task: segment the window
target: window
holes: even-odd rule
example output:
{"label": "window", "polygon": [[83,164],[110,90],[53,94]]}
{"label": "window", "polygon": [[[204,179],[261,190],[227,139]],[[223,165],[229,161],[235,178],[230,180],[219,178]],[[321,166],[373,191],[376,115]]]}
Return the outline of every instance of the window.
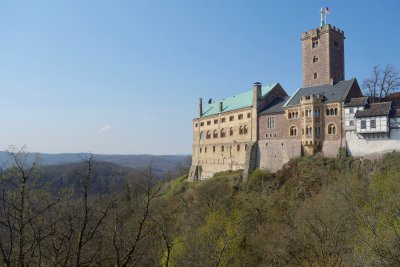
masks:
{"label": "window", "polygon": [[246,143],[245,147],[245,151],[247,151],[247,149],[248,145]]}
{"label": "window", "polygon": [[354,120],[350,120],[350,126],[354,126]]}
{"label": "window", "polygon": [[202,153],[202,148],[200,146],[200,153]]}
{"label": "window", "polygon": [[314,79],[317,79],[318,77],[318,73],[316,71],[314,74]]}
{"label": "window", "polygon": [[213,146],[213,153],[215,153],[215,146]]}
{"label": "window", "polygon": [[353,114],[354,112],[354,108],[350,108],[350,114]]}
{"label": "window", "polygon": [[269,128],[275,128],[275,118],[273,117],[268,117],[268,121],[267,126]]}
{"label": "window", "polygon": [[331,135],[335,135],[336,133],[336,126],[333,124],[329,124],[328,127],[328,134]]}
{"label": "window", "polygon": [[211,125],[211,121],[207,121],[207,125]]}
{"label": "window", "polygon": [[230,136],[232,136],[234,132],[232,127],[231,129],[230,127]]}
{"label": "window", "polygon": [[318,56],[314,56],[313,59],[313,63],[318,63],[319,60]]}
{"label": "window", "polygon": [[243,126],[240,126],[239,129],[239,133],[241,136],[244,132]]}
{"label": "window", "polygon": [[200,140],[204,139],[204,132],[200,132]]}
{"label": "window", "polygon": [[207,153],[207,147],[204,148],[204,153]]}
{"label": "window", "polygon": [[217,130],[214,130],[213,135],[214,140],[215,139],[218,138],[218,134]]}
{"label": "window", "polygon": [[367,121],[363,120],[361,122],[361,129],[366,129],[366,122]]}
{"label": "window", "polygon": [[218,124],[218,119],[214,119],[214,124]]}
{"label": "window", "polygon": [[293,125],[290,129],[290,136],[297,136],[297,128],[294,126]]}
{"label": "window", "polygon": [[206,139],[211,139],[211,135],[210,131],[207,131],[206,135]]}
{"label": "window", "polygon": [[238,116],[238,120],[244,119],[243,118],[243,114],[239,114]]}
{"label": "window", "polygon": [[244,126],[244,131],[243,129],[245,135],[246,134],[248,133],[248,129],[247,126]]}
{"label": "window", "polygon": [[339,48],[340,48],[340,44],[338,40],[336,39],[334,39],[334,47]]}
{"label": "window", "polygon": [[374,119],[370,121],[371,128],[374,129],[376,128],[376,120]]}
{"label": "window", "polygon": [[318,42],[318,37],[312,37],[312,48],[317,48],[319,43]]}
{"label": "window", "polygon": [[229,121],[234,121],[234,116],[230,116],[229,119]]}
{"label": "window", "polygon": [[224,123],[226,120],[226,118],[222,118],[221,121],[221,123]]}
{"label": "window", "polygon": [[222,138],[226,137],[226,133],[225,129],[221,129],[220,137]]}
{"label": "window", "polygon": [[251,113],[247,113],[247,118],[251,118]]}
{"label": "window", "polygon": [[240,151],[240,145],[238,143],[237,147],[237,151]]}
{"label": "window", "polygon": [[202,122],[201,121],[200,126],[204,126],[204,122]]}
{"label": "window", "polygon": [[195,123],[195,127],[198,127],[198,123]]}
{"label": "window", "polygon": [[221,152],[224,152],[224,146],[221,146]]}

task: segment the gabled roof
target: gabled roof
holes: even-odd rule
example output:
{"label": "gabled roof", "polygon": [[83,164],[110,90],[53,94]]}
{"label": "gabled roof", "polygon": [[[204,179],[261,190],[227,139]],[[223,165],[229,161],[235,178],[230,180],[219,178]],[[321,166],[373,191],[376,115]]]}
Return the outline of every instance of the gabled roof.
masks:
{"label": "gabled roof", "polygon": [[368,97],[360,97],[356,98],[351,98],[350,102],[347,103],[343,106],[347,107],[351,107],[364,106],[368,103]]}
{"label": "gabled roof", "polygon": [[[244,93],[229,97],[206,105],[203,109],[202,117],[204,117],[218,114],[220,113],[219,108],[219,103],[223,101],[223,108],[222,112],[226,112],[240,109],[250,107],[252,106],[253,94],[253,89]],[[261,97],[263,98],[279,83],[273,83],[273,84],[262,86]]]}
{"label": "gabled roof", "polygon": [[391,109],[392,102],[382,102],[380,103],[373,103],[369,105],[369,107],[364,110],[358,110],[355,115],[356,118],[368,117],[383,116],[389,116]]}
{"label": "gabled roof", "polygon": [[262,111],[261,110],[260,114],[268,114],[283,113],[284,111],[284,105],[290,98],[290,96],[284,96],[286,97],[281,97],[277,98],[269,105]]}
{"label": "gabled roof", "polygon": [[300,104],[300,100],[302,96],[315,95],[324,95],[324,102],[329,102],[344,101],[348,94],[354,83],[356,83],[356,79],[354,78],[346,81],[341,81],[333,85],[327,84],[309,87],[304,88],[300,88],[291,98],[285,105],[285,107],[292,106]]}

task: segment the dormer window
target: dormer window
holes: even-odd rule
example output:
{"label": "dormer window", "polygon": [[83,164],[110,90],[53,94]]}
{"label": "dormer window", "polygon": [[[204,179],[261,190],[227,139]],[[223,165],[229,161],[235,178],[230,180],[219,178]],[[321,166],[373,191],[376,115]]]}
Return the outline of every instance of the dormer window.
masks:
{"label": "dormer window", "polygon": [[313,59],[313,63],[318,63],[319,60],[318,56],[314,56]]}
{"label": "dormer window", "polygon": [[318,37],[312,37],[312,48],[317,48],[319,43],[318,41]]}

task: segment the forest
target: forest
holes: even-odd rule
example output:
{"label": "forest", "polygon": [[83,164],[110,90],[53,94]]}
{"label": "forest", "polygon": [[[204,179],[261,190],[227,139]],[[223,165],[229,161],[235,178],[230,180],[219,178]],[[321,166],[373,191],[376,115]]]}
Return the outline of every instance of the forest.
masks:
{"label": "forest", "polygon": [[256,169],[245,183],[240,171],[219,173],[212,178],[201,182],[188,182],[185,168],[181,167],[176,173],[160,177],[154,174],[151,167],[136,170],[98,161],[89,155],[79,163],[61,166],[40,166],[37,161],[27,161],[25,150],[8,151],[13,164],[2,169],[0,175],[0,261],[3,266],[366,266],[400,266],[400,153],[392,152],[380,160],[355,159],[342,153],[338,158],[325,158],[320,156],[306,157],[291,160],[281,171],[273,174]]}

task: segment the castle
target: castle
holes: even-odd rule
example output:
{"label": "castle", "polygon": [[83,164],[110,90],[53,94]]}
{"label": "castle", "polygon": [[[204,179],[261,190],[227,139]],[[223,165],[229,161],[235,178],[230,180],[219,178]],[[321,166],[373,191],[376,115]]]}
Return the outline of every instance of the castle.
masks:
{"label": "castle", "polygon": [[273,172],[278,170],[291,159],[305,155],[313,155],[317,153],[327,157],[335,157],[345,149],[351,156],[364,156],[380,154],[400,149],[400,110],[395,110],[391,102],[369,103],[368,98],[363,96],[356,78],[345,80],[344,39],[344,32],[336,27],[322,23],[320,27],[303,33],[301,38],[302,48],[303,87],[300,88],[290,97],[279,83],[264,85],[255,82],[252,90],[205,105],[199,99],[198,117],[193,120],[192,164],[189,175],[189,180],[202,180],[210,177],[217,172],[243,169],[245,180],[251,171],[257,168],[265,169]]}

